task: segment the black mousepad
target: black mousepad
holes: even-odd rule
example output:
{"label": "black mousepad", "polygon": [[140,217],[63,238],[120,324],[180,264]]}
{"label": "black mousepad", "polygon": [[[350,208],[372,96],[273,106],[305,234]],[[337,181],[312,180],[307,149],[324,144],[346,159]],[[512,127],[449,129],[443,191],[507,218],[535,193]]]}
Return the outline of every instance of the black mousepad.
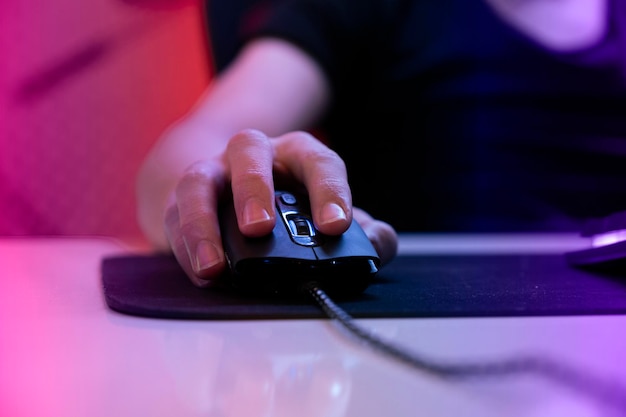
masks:
{"label": "black mousepad", "polygon": [[[399,256],[380,270],[372,284],[359,296],[334,300],[352,316],[359,318],[460,317],[586,315],[626,313],[626,273],[592,271],[570,266],[563,255],[547,255],[427,255]],[[244,294],[226,288],[198,289],[190,283],[172,256],[164,255],[132,255],[105,258],[102,263],[102,282],[106,303],[112,309],[122,313],[139,316],[161,318],[228,320],[310,318],[324,318],[324,312],[308,298],[273,297]]]}

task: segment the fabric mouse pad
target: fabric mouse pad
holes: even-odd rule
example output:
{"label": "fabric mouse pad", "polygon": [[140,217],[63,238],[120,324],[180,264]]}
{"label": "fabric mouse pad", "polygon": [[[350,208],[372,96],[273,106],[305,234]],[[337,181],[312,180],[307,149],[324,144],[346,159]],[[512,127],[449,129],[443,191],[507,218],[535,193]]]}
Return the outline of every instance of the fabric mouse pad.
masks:
{"label": "fabric mouse pad", "polygon": [[[572,268],[561,255],[467,255],[459,256],[437,255],[417,256],[400,256],[380,270],[371,286],[361,295],[348,299],[336,299],[336,303],[356,318],[520,316],[557,315],[613,314],[626,313],[626,272],[623,276]],[[321,309],[308,298],[285,299],[247,295],[225,289],[198,289],[189,282],[173,257],[164,255],[134,255],[105,258],[102,263],[102,281],[105,299],[110,308],[122,313],[146,317],[219,320],[317,318],[326,317]]]}

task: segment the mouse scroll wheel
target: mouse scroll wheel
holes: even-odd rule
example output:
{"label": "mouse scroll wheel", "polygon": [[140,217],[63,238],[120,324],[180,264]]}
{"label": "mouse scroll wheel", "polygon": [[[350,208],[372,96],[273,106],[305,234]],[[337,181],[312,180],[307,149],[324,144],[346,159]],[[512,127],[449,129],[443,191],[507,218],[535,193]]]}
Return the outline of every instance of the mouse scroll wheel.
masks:
{"label": "mouse scroll wheel", "polygon": [[288,222],[291,233],[295,236],[315,236],[315,230],[310,219],[300,216],[293,216],[288,219]]}

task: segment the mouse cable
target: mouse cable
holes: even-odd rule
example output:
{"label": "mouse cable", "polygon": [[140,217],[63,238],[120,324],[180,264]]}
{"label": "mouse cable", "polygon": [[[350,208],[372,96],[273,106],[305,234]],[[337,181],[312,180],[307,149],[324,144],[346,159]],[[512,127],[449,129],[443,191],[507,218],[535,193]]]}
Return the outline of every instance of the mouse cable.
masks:
{"label": "mouse cable", "polygon": [[377,336],[357,324],[351,315],[336,304],[316,282],[309,282],[304,287],[329,317],[339,323],[360,341],[364,342],[372,348],[421,371],[446,379],[467,379],[481,377],[495,377],[512,376],[518,374],[538,374],[595,398],[605,405],[612,404],[622,411],[626,411],[626,388],[618,382],[595,377],[564,363],[551,360],[545,357],[527,356],[521,356],[499,361],[471,363],[438,363],[419,356]]}

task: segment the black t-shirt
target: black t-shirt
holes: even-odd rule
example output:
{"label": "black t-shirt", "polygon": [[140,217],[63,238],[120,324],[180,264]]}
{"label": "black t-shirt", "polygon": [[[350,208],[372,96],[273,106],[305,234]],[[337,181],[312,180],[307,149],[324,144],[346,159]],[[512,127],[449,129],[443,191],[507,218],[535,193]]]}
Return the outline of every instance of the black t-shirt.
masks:
{"label": "black t-shirt", "polygon": [[577,230],[582,219],[626,209],[626,7],[619,6],[620,0],[610,0],[608,31],[599,44],[565,54],[548,50],[503,22],[483,0],[275,0],[262,21],[244,36],[278,36],[297,44],[321,64],[333,87],[333,105],[321,125],[331,144],[347,162],[354,203],[403,231],[498,231]]}

